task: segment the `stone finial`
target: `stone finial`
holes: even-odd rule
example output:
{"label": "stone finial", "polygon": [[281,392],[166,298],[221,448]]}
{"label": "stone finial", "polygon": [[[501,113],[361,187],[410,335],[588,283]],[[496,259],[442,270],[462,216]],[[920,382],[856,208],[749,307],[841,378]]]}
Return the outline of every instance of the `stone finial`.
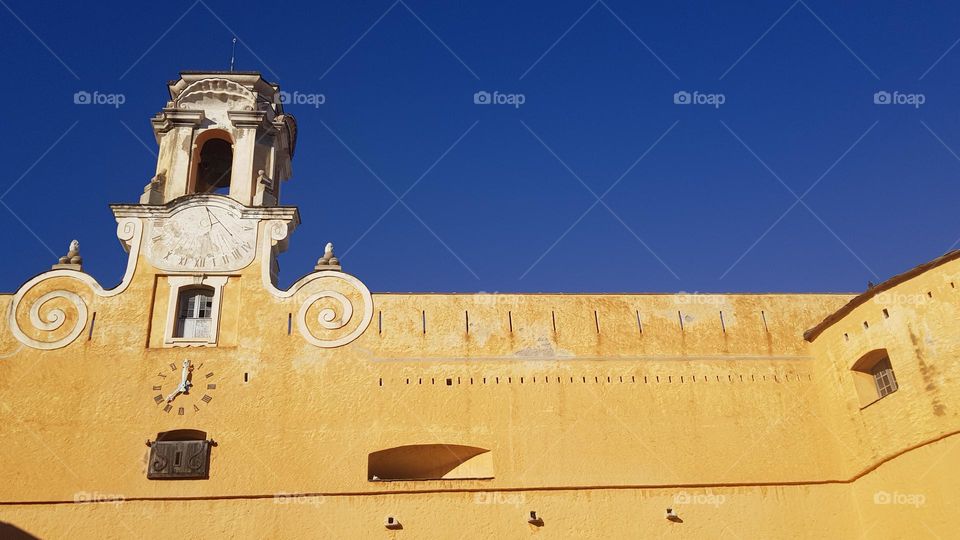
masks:
{"label": "stone finial", "polygon": [[261,169],[258,172],[254,198],[254,204],[258,206],[272,206],[277,204],[277,187],[276,182],[265,174],[265,170]]}
{"label": "stone finial", "polygon": [[78,240],[74,239],[70,243],[67,254],[59,258],[58,263],[52,266],[52,269],[69,269],[82,271],[82,258],[80,255],[80,248]]}
{"label": "stone finial", "polygon": [[334,254],[333,244],[329,241],[325,247],[324,254],[318,261],[315,270],[329,270],[342,271],[342,268],[337,257]]}
{"label": "stone finial", "polygon": [[258,183],[265,185],[266,189],[273,190],[273,181],[265,175],[265,171],[261,168],[258,172]]}
{"label": "stone finial", "polygon": [[140,198],[140,204],[162,204],[165,180],[165,171],[161,171],[156,174],[144,188],[143,193]]}

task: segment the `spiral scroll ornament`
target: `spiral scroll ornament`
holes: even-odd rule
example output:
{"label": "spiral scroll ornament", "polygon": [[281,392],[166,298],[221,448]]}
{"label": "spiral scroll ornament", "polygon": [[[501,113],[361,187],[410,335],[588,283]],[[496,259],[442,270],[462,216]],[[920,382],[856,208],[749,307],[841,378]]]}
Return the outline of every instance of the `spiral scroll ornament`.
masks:
{"label": "spiral scroll ornament", "polygon": [[[55,290],[38,297],[31,306],[29,312],[29,320],[32,327],[42,332],[54,332],[60,329],[67,321],[67,314],[64,310],[57,307],[47,307],[48,302],[57,299],[63,299],[69,302],[77,314],[72,326],[67,334],[59,339],[50,341],[41,341],[27,336],[15,321],[11,328],[18,340],[35,349],[55,349],[60,348],[74,341],[80,334],[86,325],[88,312],[86,304],[81,296],[73,292],[65,290]],[[12,312],[12,316],[15,320],[16,314]]]}
{"label": "spiral scroll ornament", "polygon": [[[335,348],[350,343],[363,333],[371,322],[373,314],[373,303],[371,294],[364,284],[353,276],[335,271],[325,271],[312,275],[341,281],[355,291],[353,295],[361,298],[352,300],[346,294],[333,290],[325,290],[312,293],[305,298],[297,313],[297,324],[299,332],[312,345],[323,348]],[[316,315],[315,320],[316,325],[309,324],[308,313],[314,305],[321,306]],[[355,314],[359,314],[359,322],[354,324]],[[310,326],[318,326],[319,333],[312,330]]]}
{"label": "spiral scroll ornament", "polygon": [[[63,288],[56,288],[34,299],[28,293],[46,280],[68,278],[70,284],[78,285],[80,289],[87,289],[97,297],[111,297],[122,293],[129,285],[136,267],[143,228],[141,219],[121,217],[118,221],[117,235],[129,253],[127,267],[120,284],[113,289],[105,290],[90,276],[77,269],[56,269],[41,274],[26,282],[13,296],[7,316],[10,329],[15,338],[23,344],[35,349],[52,350],[65,347],[77,339],[87,324],[89,311],[86,300],[79,293]],[[28,314],[29,328],[32,334],[40,333],[42,340],[26,335],[17,316],[23,306],[29,306]],[[77,317],[70,318],[74,311]],[[64,331],[66,324],[71,326]]]}

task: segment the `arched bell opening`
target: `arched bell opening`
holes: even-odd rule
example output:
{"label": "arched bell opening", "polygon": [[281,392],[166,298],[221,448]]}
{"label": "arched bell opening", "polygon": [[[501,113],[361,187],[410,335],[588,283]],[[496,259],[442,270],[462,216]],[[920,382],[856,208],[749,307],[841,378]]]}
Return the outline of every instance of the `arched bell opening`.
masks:
{"label": "arched bell opening", "polygon": [[212,193],[229,194],[232,177],[232,170],[234,153],[232,140],[227,132],[220,130],[211,130],[203,133],[195,140],[193,162],[189,193]]}

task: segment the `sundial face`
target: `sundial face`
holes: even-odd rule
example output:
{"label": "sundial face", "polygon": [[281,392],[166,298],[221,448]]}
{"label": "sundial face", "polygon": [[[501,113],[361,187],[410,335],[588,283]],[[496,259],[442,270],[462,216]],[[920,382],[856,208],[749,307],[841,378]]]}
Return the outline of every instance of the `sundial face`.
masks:
{"label": "sundial face", "polygon": [[216,205],[194,205],[177,210],[170,217],[152,219],[150,235],[147,239],[147,256],[156,268],[169,271],[214,272],[235,271],[248,265],[253,260],[256,242],[257,220],[242,218],[239,210]]}

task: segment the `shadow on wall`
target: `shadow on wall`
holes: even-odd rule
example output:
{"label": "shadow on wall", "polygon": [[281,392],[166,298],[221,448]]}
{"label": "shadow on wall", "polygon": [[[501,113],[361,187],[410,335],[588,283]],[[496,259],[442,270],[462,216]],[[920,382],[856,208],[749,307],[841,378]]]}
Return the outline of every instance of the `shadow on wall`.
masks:
{"label": "shadow on wall", "polygon": [[8,540],[38,540],[39,537],[34,536],[10,523],[0,522],[0,538]]}
{"label": "shadow on wall", "polygon": [[375,481],[408,480],[428,480],[478,478],[493,478],[492,454],[488,449],[454,444],[420,444],[395,447],[371,453],[368,457],[368,480]]}

